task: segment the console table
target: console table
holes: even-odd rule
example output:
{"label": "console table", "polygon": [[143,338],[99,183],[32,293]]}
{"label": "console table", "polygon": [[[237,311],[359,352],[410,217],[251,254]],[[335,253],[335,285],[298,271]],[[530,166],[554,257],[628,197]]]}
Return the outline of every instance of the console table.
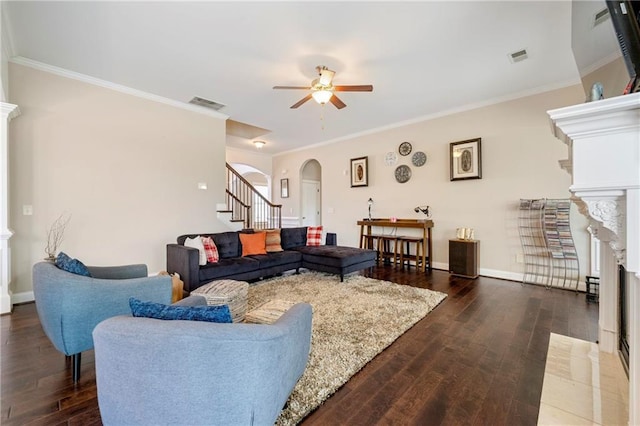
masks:
{"label": "console table", "polygon": [[[422,230],[422,252],[420,258],[415,260],[417,264],[422,272],[431,271],[432,267],[432,239],[431,230],[433,226],[433,221],[428,219],[399,219],[392,221],[387,218],[374,218],[370,219],[364,219],[357,222],[360,227],[360,248],[373,248],[372,243],[373,239],[381,237],[394,237],[402,242],[402,236],[395,236],[396,228],[405,228],[418,229]],[[395,229],[393,234],[374,234],[371,229],[376,227],[387,227]]]}

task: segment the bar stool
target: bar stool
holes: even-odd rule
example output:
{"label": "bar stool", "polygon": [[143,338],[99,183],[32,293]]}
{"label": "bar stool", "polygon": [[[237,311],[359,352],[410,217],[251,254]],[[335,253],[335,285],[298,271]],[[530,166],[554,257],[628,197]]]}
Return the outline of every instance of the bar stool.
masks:
{"label": "bar stool", "polygon": [[[411,260],[415,261],[415,267],[417,268],[421,266],[422,262],[422,257],[425,249],[424,246],[424,242],[423,238],[419,237],[403,236],[399,236],[398,239],[400,243],[400,264],[404,270],[405,256],[408,269],[411,265]],[[411,244],[415,244],[415,255],[411,255]]]}
{"label": "bar stool", "polygon": [[[378,260],[377,264],[379,265],[381,260],[383,261],[387,259],[393,259],[393,263],[397,266],[398,252],[398,238],[394,235],[378,235]],[[390,247],[393,241],[394,250],[392,253]]]}

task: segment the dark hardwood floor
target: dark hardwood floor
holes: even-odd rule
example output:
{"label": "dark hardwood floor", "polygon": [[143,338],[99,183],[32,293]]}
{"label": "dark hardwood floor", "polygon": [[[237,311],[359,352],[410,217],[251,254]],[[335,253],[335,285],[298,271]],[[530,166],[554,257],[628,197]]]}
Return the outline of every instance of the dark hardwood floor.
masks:
{"label": "dark hardwood floor", "polygon": [[[597,340],[598,305],[585,303],[585,294],[533,286],[523,286],[518,283],[483,277],[473,280],[454,277],[440,270],[425,274],[414,271],[398,271],[386,265],[363,275],[444,292],[449,295],[439,306],[372,361],[326,402],[303,421],[303,425],[477,425],[536,425],[550,331],[590,341]],[[101,425],[97,403],[93,351],[83,353],[81,380],[76,386],[72,383],[68,359],[54,349],[42,331],[33,303],[14,306],[13,314],[0,317],[1,349],[1,424],[6,425]]]}

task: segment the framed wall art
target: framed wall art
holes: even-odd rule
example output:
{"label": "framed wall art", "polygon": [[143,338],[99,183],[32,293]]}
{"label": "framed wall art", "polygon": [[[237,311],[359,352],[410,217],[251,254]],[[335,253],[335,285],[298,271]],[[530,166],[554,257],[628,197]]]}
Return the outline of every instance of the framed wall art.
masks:
{"label": "framed wall art", "polygon": [[450,181],[472,179],[482,179],[481,148],[481,138],[477,138],[463,141],[450,143]]}
{"label": "framed wall art", "polygon": [[351,159],[351,187],[364,187],[368,186],[368,157],[361,157],[359,158]]}
{"label": "framed wall art", "polygon": [[287,198],[289,197],[288,182],[288,178],[285,178],[280,180],[280,186],[281,198]]}

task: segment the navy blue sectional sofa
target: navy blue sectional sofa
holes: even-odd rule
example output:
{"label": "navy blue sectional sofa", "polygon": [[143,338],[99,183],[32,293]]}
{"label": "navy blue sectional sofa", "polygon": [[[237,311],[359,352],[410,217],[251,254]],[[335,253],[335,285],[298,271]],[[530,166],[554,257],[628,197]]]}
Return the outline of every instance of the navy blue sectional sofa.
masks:
{"label": "navy blue sectional sofa", "polygon": [[[239,233],[245,231],[213,233],[190,234],[178,236],[176,244],[167,244],[167,272],[179,274],[184,283],[184,290],[190,292],[201,286],[214,280],[229,279],[248,281],[270,276],[291,270],[298,272],[300,267],[325,272],[339,274],[342,282],[345,274],[374,266],[377,253],[373,250],[336,246],[336,234],[326,233],[326,245],[318,246],[306,246],[307,227],[281,228],[281,245],[284,251],[243,257]],[[219,262],[200,266],[198,249],[183,246],[187,237],[193,238],[199,235],[212,237],[217,247],[220,258]]]}

